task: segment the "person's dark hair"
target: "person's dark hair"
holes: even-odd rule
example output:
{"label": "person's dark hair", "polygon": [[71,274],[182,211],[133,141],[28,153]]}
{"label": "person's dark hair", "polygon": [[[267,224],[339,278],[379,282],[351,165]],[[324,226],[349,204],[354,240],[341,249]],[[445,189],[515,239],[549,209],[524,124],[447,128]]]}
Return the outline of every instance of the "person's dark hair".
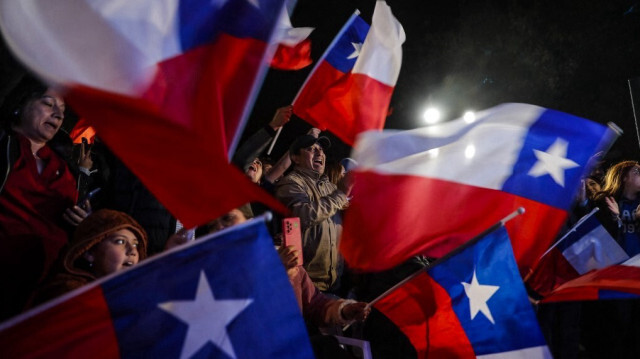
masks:
{"label": "person's dark hair", "polygon": [[0,114],[2,121],[2,127],[7,128],[13,124],[17,124],[26,104],[32,100],[40,97],[47,91],[48,86],[29,74],[25,74],[23,77],[10,93],[6,96],[0,107]]}
{"label": "person's dark hair", "polygon": [[270,156],[266,155],[262,156],[259,157],[259,158],[263,165],[269,165],[273,166],[275,163],[275,162]]}

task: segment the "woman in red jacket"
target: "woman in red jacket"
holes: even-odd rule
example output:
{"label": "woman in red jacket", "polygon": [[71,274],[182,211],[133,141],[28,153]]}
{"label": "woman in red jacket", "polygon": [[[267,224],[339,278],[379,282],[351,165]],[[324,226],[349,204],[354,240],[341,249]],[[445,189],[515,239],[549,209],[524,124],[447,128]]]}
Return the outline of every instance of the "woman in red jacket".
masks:
{"label": "woman in red jacket", "polygon": [[54,140],[63,122],[65,110],[65,102],[59,93],[30,77],[25,77],[8,97],[3,107],[2,119],[5,123],[0,132],[0,288],[0,321],[20,312],[38,282],[44,275],[68,240],[68,233],[88,214],[76,205],[77,194],[75,178]]}

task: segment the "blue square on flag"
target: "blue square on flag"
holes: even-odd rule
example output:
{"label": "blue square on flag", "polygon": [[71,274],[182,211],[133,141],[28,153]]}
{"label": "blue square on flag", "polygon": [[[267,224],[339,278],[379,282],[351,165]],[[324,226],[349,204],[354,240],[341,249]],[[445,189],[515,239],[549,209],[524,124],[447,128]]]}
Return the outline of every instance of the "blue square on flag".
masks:
{"label": "blue square on flag", "polygon": [[330,45],[331,51],[327,54],[326,61],[338,70],[344,73],[350,72],[359,56],[361,48],[364,42],[370,27],[363,19],[356,15],[350,25],[342,30],[342,33],[337,35],[332,48]]}
{"label": "blue square on flag", "polygon": [[527,357],[547,357],[548,349],[523,285],[513,256],[508,234],[503,226],[449,259],[431,268],[426,272],[450,295],[452,308],[477,356],[498,353],[519,352]]}

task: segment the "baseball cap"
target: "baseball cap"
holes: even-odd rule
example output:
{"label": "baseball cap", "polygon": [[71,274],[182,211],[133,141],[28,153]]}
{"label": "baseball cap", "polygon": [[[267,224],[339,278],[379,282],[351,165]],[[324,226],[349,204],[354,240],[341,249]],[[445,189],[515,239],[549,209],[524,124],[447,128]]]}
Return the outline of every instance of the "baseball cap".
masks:
{"label": "baseball cap", "polygon": [[292,154],[299,154],[300,149],[309,147],[316,143],[317,143],[325,150],[330,148],[331,144],[330,140],[326,136],[321,136],[317,138],[311,135],[304,135],[297,138],[290,146],[289,151]]}

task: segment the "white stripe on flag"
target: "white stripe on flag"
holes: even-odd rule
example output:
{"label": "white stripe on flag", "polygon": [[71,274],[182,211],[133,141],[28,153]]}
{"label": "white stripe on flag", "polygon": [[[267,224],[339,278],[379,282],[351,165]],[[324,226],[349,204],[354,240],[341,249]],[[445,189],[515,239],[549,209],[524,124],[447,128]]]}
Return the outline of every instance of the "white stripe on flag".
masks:
{"label": "white stripe on flag", "polygon": [[547,346],[537,346],[539,347],[534,347],[517,350],[513,351],[498,353],[477,356],[476,358],[481,359],[514,359],[519,358],[523,359],[544,358],[552,358],[551,354]]}
{"label": "white stripe on flag", "polygon": [[622,265],[631,266],[640,268],[640,254],[637,254],[637,255],[631,258],[623,263],[620,264]]}
{"label": "white stripe on flag", "polygon": [[580,275],[594,269],[598,269],[623,262],[629,258],[627,254],[609,234],[603,226],[599,225],[563,251],[562,254]]}
{"label": "white stripe on flag", "polygon": [[372,20],[372,24],[363,45],[359,56],[351,72],[365,75],[394,88],[398,78],[402,61],[402,45],[405,41],[406,37],[403,27],[393,15],[389,6],[383,1],[377,1]]}
{"label": "white stripe on flag", "polygon": [[469,124],[462,118],[442,124],[406,131],[366,132],[359,137],[353,151],[353,158],[359,163],[358,170],[369,170],[384,174],[410,175],[434,178],[479,187],[499,190],[513,172],[513,166],[517,160],[529,128],[546,109],[540,107],[524,104],[506,104],[478,113],[476,122]]}

